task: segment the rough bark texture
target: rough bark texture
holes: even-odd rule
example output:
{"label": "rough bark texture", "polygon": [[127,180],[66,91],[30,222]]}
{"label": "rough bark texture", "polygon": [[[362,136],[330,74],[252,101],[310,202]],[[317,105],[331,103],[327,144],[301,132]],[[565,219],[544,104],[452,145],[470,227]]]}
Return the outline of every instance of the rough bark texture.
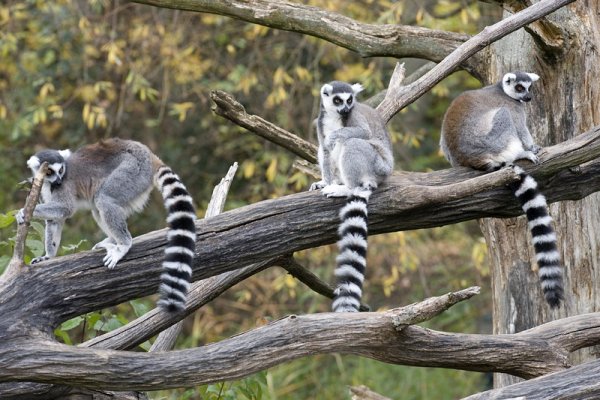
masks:
{"label": "rough bark texture", "polygon": [[[507,71],[518,70],[534,72],[542,77],[534,86],[534,99],[528,106],[528,124],[537,142],[545,146],[566,140],[600,123],[600,79],[598,75],[600,32],[598,13],[599,1],[594,0],[576,2],[548,16],[546,25],[536,25],[541,34],[532,36],[525,31],[518,31],[492,45],[492,61],[487,82],[495,82]],[[559,247],[565,267],[565,304],[559,311],[551,311],[544,302],[541,293],[534,255],[525,219],[485,219],[480,224],[488,245],[493,268],[494,333],[509,333],[521,331],[553,319],[599,310],[600,268],[600,195],[594,194],[580,201],[567,201],[551,205],[550,212],[555,221]],[[593,349],[587,349],[574,358],[580,361],[593,359]],[[515,382],[513,377],[498,377],[496,385],[501,386]],[[555,45],[557,37],[564,42],[559,51]]]}

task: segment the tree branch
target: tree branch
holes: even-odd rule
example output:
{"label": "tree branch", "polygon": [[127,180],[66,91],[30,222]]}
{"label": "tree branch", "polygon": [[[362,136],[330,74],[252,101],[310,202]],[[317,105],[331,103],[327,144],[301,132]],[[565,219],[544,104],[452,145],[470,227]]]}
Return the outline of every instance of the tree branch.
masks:
{"label": "tree branch", "polygon": [[377,25],[361,23],[337,13],[323,10],[316,7],[283,1],[265,0],[238,1],[182,0],[133,0],[138,3],[167,8],[223,15],[240,20],[277,29],[291,31],[317,37],[356,52],[364,57],[389,56],[398,58],[407,57],[422,58],[434,61],[439,61],[470,37],[467,35],[410,26],[394,25]]}
{"label": "tree branch", "polygon": [[5,280],[19,273],[19,272],[24,266],[24,260],[25,246],[28,230],[33,213],[39,199],[44,178],[48,168],[48,162],[43,162],[34,177],[31,189],[26,199],[24,209],[24,218],[25,222],[22,224],[18,224],[13,255],[4,273],[0,278],[0,285]]}
{"label": "tree branch", "polygon": [[256,115],[247,114],[242,104],[236,101],[232,95],[223,91],[217,90],[211,92],[210,96],[214,103],[212,109],[216,114],[228,119],[236,124],[245,128],[268,140],[285,148],[300,157],[313,163],[317,163],[317,149],[315,145],[299,137]]}
{"label": "tree branch", "polygon": [[501,388],[480,393],[465,398],[462,400],[470,400],[523,399],[562,399],[595,400],[600,398],[600,382],[597,380],[600,373],[600,360],[596,360],[573,367],[567,370],[550,374],[530,380]]}
{"label": "tree branch", "polygon": [[195,349],[150,354],[76,348],[41,339],[18,339],[0,344],[0,381],[18,380],[75,385],[79,387],[119,390],[141,390],[174,388],[240,378],[281,363],[304,356],[336,352],[365,356],[385,362],[419,366],[431,366],[479,371],[500,371],[524,377],[533,377],[560,370],[568,367],[567,352],[558,346],[557,335],[567,336],[580,341],[580,337],[598,338],[600,327],[600,313],[582,315],[562,320],[561,328],[557,333],[555,324],[543,325],[532,330],[510,335],[483,335],[442,333],[416,326],[409,326],[399,331],[397,327],[425,319],[414,315],[434,315],[473,294],[473,289],[410,305],[410,313],[403,308],[377,313],[328,313],[300,316],[291,316],[222,341]]}

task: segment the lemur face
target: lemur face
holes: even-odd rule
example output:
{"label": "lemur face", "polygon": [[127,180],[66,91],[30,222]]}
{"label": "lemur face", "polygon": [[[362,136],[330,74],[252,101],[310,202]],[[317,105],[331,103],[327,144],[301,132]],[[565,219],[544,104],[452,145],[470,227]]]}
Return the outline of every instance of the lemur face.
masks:
{"label": "lemur face", "polygon": [[504,75],[502,82],[502,86],[505,93],[510,97],[520,102],[529,102],[532,98],[531,94],[529,90],[533,82],[537,81],[539,78],[538,74],[521,72],[516,72],[514,73],[508,73]]}
{"label": "lemur face", "polygon": [[327,112],[336,112],[343,118],[347,118],[355,103],[355,97],[359,92],[363,90],[362,85],[356,84],[351,85],[344,82],[334,81],[324,85],[321,89],[321,97],[322,105]]}
{"label": "lemur face", "polygon": [[66,159],[70,155],[70,151],[66,150],[62,151],[52,150],[42,150],[29,158],[27,165],[31,170],[33,175],[35,175],[43,162],[48,162],[48,169],[44,179],[53,186],[57,186],[61,185],[64,176],[66,172]]}

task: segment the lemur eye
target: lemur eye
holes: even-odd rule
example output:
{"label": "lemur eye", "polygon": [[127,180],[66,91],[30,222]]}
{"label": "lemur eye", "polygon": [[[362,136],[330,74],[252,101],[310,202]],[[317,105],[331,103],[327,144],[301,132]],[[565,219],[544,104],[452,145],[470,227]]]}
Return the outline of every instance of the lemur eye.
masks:
{"label": "lemur eye", "polygon": [[342,99],[339,97],[337,96],[333,98],[333,102],[335,105],[339,105],[343,103]]}
{"label": "lemur eye", "polygon": [[352,104],[353,100],[352,96],[351,98],[350,96],[347,101],[348,106],[349,105]]}
{"label": "lemur eye", "polygon": [[520,93],[524,91],[525,90],[524,86],[523,86],[519,84],[515,86],[515,90]]}
{"label": "lemur eye", "polygon": [[59,174],[62,174],[64,171],[64,166],[61,166],[60,171],[59,169]]}

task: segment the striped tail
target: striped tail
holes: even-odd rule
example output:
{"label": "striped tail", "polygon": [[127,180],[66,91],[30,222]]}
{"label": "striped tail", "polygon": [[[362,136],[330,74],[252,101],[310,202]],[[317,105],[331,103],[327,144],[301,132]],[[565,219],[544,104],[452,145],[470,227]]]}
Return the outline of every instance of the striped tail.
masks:
{"label": "striped tail", "polygon": [[531,233],[539,270],[539,275],[543,292],[546,300],[552,309],[560,306],[560,302],[563,298],[563,274],[556,242],[557,238],[552,225],[552,219],[548,212],[546,200],[537,187],[537,182],[520,167],[514,166],[515,172],[522,178],[511,186],[526,215]]}
{"label": "striped tail", "polygon": [[168,242],[165,251],[165,258],[163,264],[163,271],[161,275],[161,283],[159,288],[160,298],[158,306],[169,312],[175,312],[183,310],[185,306],[186,297],[190,284],[192,273],[191,267],[194,255],[196,234],[195,229],[195,223],[196,215],[191,196],[177,175],[168,166],[161,166],[155,176],[156,185],[161,192],[168,214],[167,221],[169,229],[167,234]]}
{"label": "striped tail", "polygon": [[335,274],[337,281],[332,308],[333,312],[355,312],[359,310],[366,265],[367,243],[367,224],[368,220],[367,205],[371,191],[365,190],[360,190],[349,196],[345,205],[340,211],[340,218],[341,222],[338,231],[340,239],[338,243],[339,252]]}

